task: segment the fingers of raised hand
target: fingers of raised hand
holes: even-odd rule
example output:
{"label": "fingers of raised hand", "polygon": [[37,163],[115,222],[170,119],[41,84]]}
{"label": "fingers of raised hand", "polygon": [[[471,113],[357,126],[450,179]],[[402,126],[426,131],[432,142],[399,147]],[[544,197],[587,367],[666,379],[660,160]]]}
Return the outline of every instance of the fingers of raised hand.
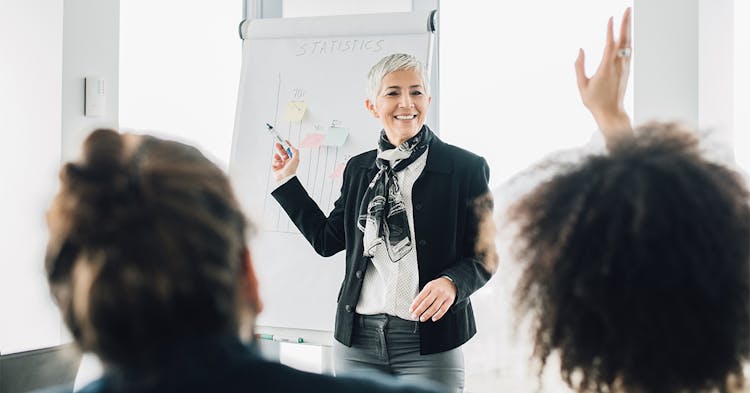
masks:
{"label": "fingers of raised hand", "polygon": [[630,63],[631,57],[631,25],[630,21],[631,15],[631,8],[627,8],[623,15],[621,23],[619,35],[614,54],[617,61],[615,63],[617,67],[622,66],[626,66]]}
{"label": "fingers of raised hand", "polygon": [[613,17],[610,17],[607,24],[606,45],[606,49],[611,49],[615,47],[615,42],[614,37],[613,26],[614,22],[613,21]]}
{"label": "fingers of raised hand", "polygon": [[631,36],[631,23],[630,23],[632,12],[631,8],[627,8],[623,15],[621,22],[619,34],[617,41],[615,42],[613,30],[613,17],[608,18],[607,30],[605,50],[603,56],[603,62],[615,58],[629,60],[632,41]]}
{"label": "fingers of raised hand", "polygon": [[577,58],[575,64],[576,75],[579,91],[584,89],[587,85],[589,80],[586,75],[585,70],[585,55],[583,49],[579,49],[578,57]]}
{"label": "fingers of raised hand", "polygon": [[630,21],[632,12],[632,10],[629,6],[624,13],[622,19],[620,28],[620,32],[618,46],[620,48],[631,48],[631,25]]}

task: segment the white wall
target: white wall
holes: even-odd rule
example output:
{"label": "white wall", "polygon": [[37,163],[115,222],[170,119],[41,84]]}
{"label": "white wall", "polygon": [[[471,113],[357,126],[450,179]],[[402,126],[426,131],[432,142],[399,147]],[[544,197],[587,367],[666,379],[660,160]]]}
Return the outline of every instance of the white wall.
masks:
{"label": "white wall", "polygon": [[745,71],[734,74],[734,84],[735,88],[733,92],[734,104],[734,128],[733,137],[736,161],[746,172],[750,173],[750,109],[750,74],[744,70],[750,69],[750,26],[747,22],[750,18],[750,3],[746,0],[734,0],[734,15],[733,20],[735,33],[733,46],[734,52],[734,69]]}
{"label": "white wall", "polygon": [[731,134],[733,119],[734,65],[734,0],[700,0],[699,10],[699,128],[714,128],[724,130],[726,134]]}
{"label": "white wall", "polygon": [[4,353],[57,344],[60,340],[60,323],[44,284],[43,259],[47,236],[45,226],[44,212],[52,194],[55,190],[60,157],[61,129],[61,87],[63,6],[60,0],[4,0],[0,5],[0,52],[3,56],[0,66],[0,163],[0,179],[2,186],[0,193],[0,234],[0,352]]}
{"label": "white wall", "polygon": [[699,94],[698,110],[698,126],[702,133],[706,134],[713,154],[727,162],[733,161],[734,157],[733,141],[734,121],[734,90],[735,82],[734,65],[734,0],[700,0],[699,7],[699,73],[698,90]]}
{"label": "white wall", "polygon": [[381,0],[377,1],[367,0],[318,0],[314,1],[304,0],[284,0],[282,7],[283,17],[319,16],[330,15],[362,14],[390,12],[410,12],[412,9],[412,0]]}
{"label": "white wall", "polygon": [[[117,126],[117,73],[119,0],[4,0],[0,8],[0,53],[7,55],[0,63],[0,130],[3,145],[0,149],[0,176],[3,186],[0,196],[0,329],[0,350],[3,354],[60,344],[68,337],[48,292],[43,267],[47,233],[44,215],[48,205],[58,186],[57,176],[61,162],[77,154],[81,141],[91,128],[98,125]],[[106,78],[108,91],[106,117],[93,119],[83,117],[83,76],[94,74]]]}
{"label": "white wall", "polygon": [[[119,57],[119,20],[120,4],[119,0],[64,0],[63,58],[62,79],[63,85],[62,116],[63,141],[62,150],[62,158],[66,161],[77,157],[82,142],[93,129],[99,127],[118,128],[119,77],[118,73]],[[98,76],[104,78],[106,97],[105,115],[101,117],[84,117],[84,78],[88,76]]]}
{"label": "white wall", "polygon": [[637,98],[634,105],[635,124],[651,120],[679,120],[691,127],[698,127],[699,123],[698,107],[699,103],[699,0],[634,0],[634,20],[636,24],[634,31],[634,90]]}
{"label": "white wall", "polygon": [[733,158],[734,98],[735,75],[734,46],[735,35],[734,22],[735,0],[662,0],[657,2],[645,0],[635,0],[635,17],[636,24],[634,45],[635,91],[636,96],[634,116],[636,125],[653,120],[681,122],[699,131],[705,148],[711,156],[730,163]]}
{"label": "white wall", "polygon": [[[632,4],[632,0],[581,0],[574,8],[567,2],[546,0],[542,1],[488,2],[476,0],[465,0],[461,2],[442,2],[440,12],[440,78],[441,92],[440,115],[441,139],[468,149],[486,158],[490,167],[490,187],[494,189],[553,152],[583,146],[596,132],[596,123],[580,101],[573,66],[580,47],[586,52],[587,73],[593,74],[601,57],[608,18],[613,15],[617,27],[625,9]],[[629,87],[625,106],[631,113],[633,89]],[[635,67],[635,76],[641,75],[639,68]]]}
{"label": "white wall", "polygon": [[242,4],[240,0],[208,2],[173,0],[122,0],[120,12],[120,51],[122,59],[120,66],[120,112],[119,121],[123,130],[152,134],[189,143],[199,148],[223,168],[228,168],[241,66],[242,42],[238,33],[238,26],[242,18]]}

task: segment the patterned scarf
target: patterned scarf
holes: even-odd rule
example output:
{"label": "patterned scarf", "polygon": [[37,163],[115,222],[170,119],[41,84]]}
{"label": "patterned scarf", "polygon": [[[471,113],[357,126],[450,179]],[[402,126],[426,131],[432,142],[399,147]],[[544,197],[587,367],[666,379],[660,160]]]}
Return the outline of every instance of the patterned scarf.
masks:
{"label": "patterned scarf", "polygon": [[433,135],[430,129],[425,125],[415,136],[395,147],[389,142],[383,130],[380,135],[376,165],[379,170],[370,183],[361,203],[357,224],[358,228],[363,232],[364,256],[369,257],[373,256],[378,245],[384,244],[388,255],[392,262],[397,262],[410,252],[412,248],[411,232],[405,207],[395,173],[409,166],[426,151],[433,139]]}

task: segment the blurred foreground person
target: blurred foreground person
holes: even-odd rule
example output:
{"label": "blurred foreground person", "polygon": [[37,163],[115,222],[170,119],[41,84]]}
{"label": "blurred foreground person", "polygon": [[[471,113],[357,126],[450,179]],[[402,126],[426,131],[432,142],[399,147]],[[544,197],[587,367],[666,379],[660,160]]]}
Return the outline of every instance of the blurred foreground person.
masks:
{"label": "blurred foreground person", "polygon": [[61,171],[61,188],[48,213],[50,236],[47,253],[46,266],[51,291],[75,340],[82,350],[96,353],[104,365],[104,376],[83,388],[83,392],[346,392],[417,392],[422,390],[398,384],[389,378],[381,381],[342,378],[306,373],[262,359],[249,342],[252,337],[254,318],[262,309],[257,282],[246,241],[249,224],[241,211],[225,174],[193,147],[148,136],[122,135],[110,130],[96,130],[85,140],[82,160],[66,164]]}

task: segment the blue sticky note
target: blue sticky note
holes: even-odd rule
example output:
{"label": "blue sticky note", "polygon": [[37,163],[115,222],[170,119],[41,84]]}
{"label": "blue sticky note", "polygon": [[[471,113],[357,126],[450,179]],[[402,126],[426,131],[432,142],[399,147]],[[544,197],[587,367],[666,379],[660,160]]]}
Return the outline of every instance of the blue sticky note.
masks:
{"label": "blue sticky note", "polygon": [[349,134],[348,128],[334,127],[329,127],[326,135],[324,141],[323,139],[322,145],[339,147],[344,144]]}

